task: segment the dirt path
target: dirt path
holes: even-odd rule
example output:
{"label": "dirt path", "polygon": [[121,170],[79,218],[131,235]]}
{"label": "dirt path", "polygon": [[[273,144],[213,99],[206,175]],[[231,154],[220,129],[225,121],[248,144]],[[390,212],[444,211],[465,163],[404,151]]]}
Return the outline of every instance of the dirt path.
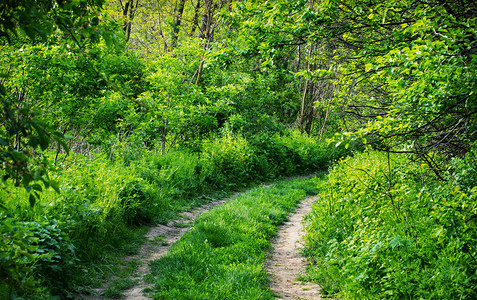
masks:
{"label": "dirt path", "polygon": [[159,225],[152,227],[146,236],[147,240],[141,248],[139,254],[125,258],[131,260],[139,260],[141,264],[140,265],[134,274],[138,280],[138,284],[131,289],[124,291],[124,299],[137,300],[152,299],[144,296],[142,291],[149,286],[143,281],[143,276],[149,273],[149,262],[165,256],[171,246],[182,237],[182,236],[202,213],[214,207],[224,203],[230,198],[222,200],[214,201],[199,207],[191,211],[182,213],[180,218],[173,221],[166,225]]}
{"label": "dirt path", "polygon": [[[302,234],[302,223],[303,216],[310,212],[312,203],[316,200],[316,197],[308,197],[301,202],[299,207],[294,214],[290,215],[289,221],[280,228],[274,241],[274,248],[267,263],[268,272],[271,276],[271,290],[284,299],[320,299],[320,289],[318,285],[298,282],[295,278],[306,269],[306,262],[299,252]],[[143,295],[143,290],[150,286],[143,281],[143,276],[149,273],[149,262],[163,257],[174,243],[179,240],[188,229],[202,213],[224,203],[237,195],[218,201],[214,201],[188,212],[183,212],[180,218],[170,222],[166,225],[161,224],[151,227],[146,236],[147,240],[142,246],[138,254],[126,257],[126,261],[139,260],[139,266],[131,279],[136,280],[137,284],[132,288],[124,291],[122,299],[137,300],[147,300],[152,299]],[[106,299],[100,296],[105,288],[93,290],[96,296],[92,295],[85,298],[91,300]],[[269,185],[262,185],[262,187],[269,187]]]}
{"label": "dirt path", "polygon": [[[134,287],[123,292],[124,297],[121,299],[140,300],[153,299],[143,295],[143,290],[150,286],[143,281],[143,276],[149,273],[149,262],[165,256],[171,246],[182,237],[182,236],[202,213],[212,208],[220,205],[237,195],[225,199],[211,202],[196,208],[191,211],[181,213],[179,218],[170,222],[166,225],[161,224],[153,226],[146,235],[147,240],[142,246],[138,254],[125,257],[124,260],[129,261],[135,260],[139,262],[139,266],[134,273],[132,279],[138,281]],[[87,299],[92,300],[107,299],[99,295],[103,293],[106,287],[93,290],[95,295],[86,297]]]}
{"label": "dirt path", "polygon": [[269,273],[271,277],[271,290],[283,299],[321,299],[320,294],[320,287],[316,284],[305,283],[297,281],[297,278],[300,273],[304,272],[307,264],[305,260],[300,254],[300,250],[302,242],[303,229],[302,220],[304,215],[308,214],[311,210],[311,206],[317,197],[308,197],[301,202],[299,207],[294,214],[290,215],[289,221],[280,228],[274,241],[274,249],[271,253],[267,265]]}

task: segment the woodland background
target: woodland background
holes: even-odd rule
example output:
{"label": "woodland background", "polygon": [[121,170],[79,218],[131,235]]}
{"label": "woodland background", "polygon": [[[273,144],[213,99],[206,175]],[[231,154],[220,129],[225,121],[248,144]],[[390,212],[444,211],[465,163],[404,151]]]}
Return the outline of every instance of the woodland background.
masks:
{"label": "woodland background", "polygon": [[477,281],[477,211],[476,122],[477,4],[469,0],[380,1],[300,0],[245,1],[222,0],[7,0],[0,2],[0,171],[2,176],[0,194],[0,296],[8,298],[53,295],[67,299],[87,290],[114,265],[114,258],[132,251],[141,238],[142,225],[170,220],[179,212],[254,183],[329,169],[329,177],[318,186],[321,196],[309,218],[306,254],[313,264],[305,278],[321,283],[324,293],[347,298],[475,298]]}

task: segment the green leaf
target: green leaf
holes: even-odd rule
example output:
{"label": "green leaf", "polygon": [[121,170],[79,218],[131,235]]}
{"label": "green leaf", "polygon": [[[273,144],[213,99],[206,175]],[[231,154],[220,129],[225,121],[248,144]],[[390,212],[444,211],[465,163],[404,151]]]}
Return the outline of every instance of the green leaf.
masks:
{"label": "green leaf", "polygon": [[29,198],[30,207],[33,208],[36,202],[36,199],[33,193],[30,193]]}
{"label": "green leaf", "polygon": [[37,191],[42,192],[43,189],[42,188],[40,184],[36,183],[37,184],[34,184],[31,186],[33,190]]}
{"label": "green leaf", "polygon": [[54,181],[55,180],[50,180],[50,185],[55,191],[56,192],[59,194],[60,193],[59,186],[58,182]]}

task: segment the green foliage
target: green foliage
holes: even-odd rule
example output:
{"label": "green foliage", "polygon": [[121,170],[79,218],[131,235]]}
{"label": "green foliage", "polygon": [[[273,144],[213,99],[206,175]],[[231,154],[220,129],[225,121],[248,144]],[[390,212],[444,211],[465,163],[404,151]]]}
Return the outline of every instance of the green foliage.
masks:
{"label": "green foliage", "polygon": [[117,136],[119,122],[126,117],[129,110],[137,110],[140,105],[132,100],[140,93],[146,85],[143,79],[143,65],[134,55],[122,54],[106,48],[102,45],[90,46],[88,50],[89,57],[85,57],[79,52],[57,45],[23,45],[21,49],[14,46],[2,48],[1,59],[7,64],[2,71],[11,74],[3,84],[11,91],[18,91],[14,93],[21,102],[12,99],[12,105],[26,106],[23,114],[36,116],[41,114],[43,123],[60,128],[63,133],[67,133],[72,136],[77,136],[81,130],[85,131],[80,140],[87,140],[93,144],[99,144],[113,135]]}
{"label": "green foliage", "polygon": [[93,40],[98,38],[97,31],[99,20],[96,15],[96,10],[101,7],[104,1],[100,0],[75,2],[76,1],[63,2],[59,2],[52,0],[45,1],[29,0],[20,0],[18,1],[8,0],[1,3],[0,8],[3,17],[0,26],[0,38],[10,41],[12,37],[17,36],[20,30],[26,34],[32,41],[39,37],[43,40],[47,40],[52,33],[58,29],[66,33],[79,33],[90,36]]}
{"label": "green foliage", "polygon": [[453,182],[461,188],[465,190],[470,190],[477,185],[477,169],[475,164],[477,153],[477,142],[472,142],[470,150],[463,158],[453,158],[450,163],[448,170],[446,173],[446,179]]}
{"label": "green foliage", "polygon": [[453,182],[443,183],[433,178],[424,164],[418,165],[401,156],[393,155],[389,158],[383,153],[370,152],[356,155],[352,158],[341,161],[330,173],[329,180],[321,185],[321,198],[316,203],[308,221],[307,245],[305,252],[315,265],[308,271],[307,278],[321,283],[325,294],[336,294],[341,297],[377,299],[382,298],[420,298],[475,299],[476,265],[475,258],[477,254],[474,244],[477,234],[477,226],[474,219],[477,211],[475,188],[465,191],[458,188]]}
{"label": "green foliage", "polygon": [[[72,152],[67,156],[61,154],[58,159],[64,163],[54,166],[54,174],[51,179],[59,182],[59,194],[52,190],[43,190],[41,200],[31,209],[28,193],[14,186],[13,181],[6,181],[0,195],[5,202],[2,224],[3,250],[8,256],[2,256],[2,272],[8,272],[1,286],[9,295],[28,296],[49,292],[53,295],[73,292],[80,285],[92,285],[102,273],[95,268],[106,268],[118,253],[130,253],[134,247],[128,241],[137,226],[153,222],[167,223],[180,211],[190,209],[215,197],[221,197],[220,189],[232,191],[262,180],[268,180],[283,176],[316,171],[324,168],[328,159],[332,156],[327,147],[295,132],[285,136],[261,136],[262,142],[248,142],[243,136],[228,134],[203,142],[202,153],[192,153],[184,149],[173,150],[164,155],[153,151],[145,151],[133,158],[122,155],[130,151],[118,147],[108,154],[102,153],[92,154],[88,157]],[[235,238],[225,238],[229,233],[225,225],[215,229],[211,227],[206,230],[217,231],[214,243],[232,243]],[[111,293],[115,293],[122,288],[112,286]],[[314,189],[299,187],[311,194]],[[262,227],[267,232],[272,233],[270,228]],[[102,266],[98,261],[103,261],[107,266]],[[266,170],[261,164],[267,164]]]}
{"label": "green foliage", "polygon": [[226,133],[221,137],[212,141],[205,141],[203,147],[203,151],[201,154],[201,173],[204,174],[206,181],[218,187],[232,188],[238,184],[252,181],[253,179],[251,171],[252,153],[247,141],[242,136],[236,136]]}
{"label": "green foliage", "polygon": [[[293,53],[292,58],[299,61],[292,71],[300,78],[312,83],[316,95],[311,95],[315,108],[323,107],[333,120],[340,116],[340,129],[346,132],[345,139],[364,140],[378,148],[414,152],[429,160],[430,166],[436,163],[428,158],[437,152],[448,158],[465,154],[476,137],[476,94],[475,66],[476,62],[476,1],[431,1],[420,3],[413,1],[299,1],[276,0],[263,2],[252,1],[234,4],[231,14],[234,20],[239,23],[242,37],[242,53],[257,59],[263,69],[274,70],[276,64],[283,68],[289,67],[291,60],[284,60],[284,53]],[[306,67],[299,64],[302,59],[309,63]],[[443,169],[444,160],[436,170]]]}
{"label": "green foliage", "polygon": [[30,293],[49,292],[46,288],[40,286],[50,285],[54,282],[55,287],[61,290],[68,286],[68,282],[78,260],[75,256],[74,246],[57,221],[44,218],[36,222],[13,222],[13,220],[1,214],[2,220],[1,232],[3,238],[0,247],[0,251],[2,254],[0,268],[2,275],[2,279],[0,282],[0,296],[7,298],[24,293]]}
{"label": "green foliage", "polygon": [[288,213],[294,210],[298,201],[304,198],[306,194],[302,187],[313,187],[316,179],[301,179],[267,188],[256,188],[201,216],[196,222],[194,226],[180,241],[175,244],[164,258],[151,262],[152,273],[148,277],[148,281],[155,284],[151,294],[156,299],[272,299],[273,295],[267,287],[268,275],[264,268],[267,252],[271,244],[271,238],[275,233],[276,227],[286,220]]}
{"label": "green foliage", "polygon": [[38,240],[33,237],[33,234],[27,231],[21,226],[16,226],[14,221],[1,214],[1,229],[2,237],[0,247],[1,254],[0,261],[0,271],[2,279],[0,283],[0,295],[6,299],[27,292],[44,292],[40,287],[39,280],[35,278],[30,267],[41,259],[36,251],[39,248],[33,244]]}
{"label": "green foliage", "polygon": [[171,209],[174,210],[181,210],[185,208],[190,208],[194,203],[193,198],[200,196],[210,191],[210,187],[203,182],[203,177],[199,176],[200,162],[197,154],[186,151],[173,151],[163,156],[158,153],[146,155],[138,164],[140,175],[145,181],[154,186],[156,190],[154,203],[159,206],[159,211],[154,214],[161,222],[166,221]]}
{"label": "green foliage", "polygon": [[[31,108],[36,105],[41,106],[42,103],[34,103],[35,93],[29,93],[31,87],[41,83],[43,79],[47,80],[48,76],[38,76],[34,69],[29,68],[28,64],[19,66],[16,62],[17,54],[23,50],[22,46],[28,51],[30,47],[26,45],[18,45],[23,42],[32,43],[52,41],[57,39],[67,43],[72,42],[85,54],[77,36],[81,35],[82,41],[97,42],[102,35],[107,44],[112,41],[111,35],[99,21],[97,10],[103,5],[103,0],[98,0],[86,2],[68,1],[59,2],[55,1],[40,1],[32,0],[12,1],[8,0],[1,3],[2,18],[0,24],[1,61],[10,60],[10,55],[15,63],[2,64],[0,88],[0,129],[1,171],[5,173],[2,182],[9,178],[13,178],[17,184],[25,187],[28,191],[35,190],[30,196],[31,207],[38,199],[42,188],[35,182],[42,181],[47,189],[52,184],[55,188],[55,183],[50,180],[47,173],[47,163],[39,149],[44,150],[55,143],[67,150],[65,139],[62,133],[56,131],[55,127],[38,117],[36,110]],[[26,82],[20,79],[25,74],[25,70],[32,73],[33,82]],[[23,40],[22,32],[30,39]],[[32,61],[37,57],[33,54]],[[53,38],[54,33],[58,35]]]}

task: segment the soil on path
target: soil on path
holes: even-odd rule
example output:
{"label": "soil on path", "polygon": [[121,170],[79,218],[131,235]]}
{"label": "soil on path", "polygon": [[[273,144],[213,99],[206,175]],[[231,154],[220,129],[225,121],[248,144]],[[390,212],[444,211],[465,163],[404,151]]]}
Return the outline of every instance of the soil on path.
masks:
{"label": "soil on path", "polygon": [[[166,255],[170,247],[182,237],[182,236],[202,213],[214,207],[224,203],[231,198],[215,201],[214,201],[187,212],[183,212],[180,216],[180,218],[173,221],[166,225],[159,225],[152,227],[146,236],[147,240],[141,248],[139,254],[125,258],[132,260],[139,260],[141,264],[135,272],[135,276],[139,279],[137,284],[132,288],[124,292],[124,299],[139,300],[152,299],[143,295],[143,290],[150,286],[143,281],[143,276],[149,273],[149,261],[156,260]],[[158,239],[160,242],[156,243]]]}
{"label": "soil on path", "polygon": [[[167,225],[159,224],[151,227],[146,235],[147,241],[142,245],[138,254],[125,257],[124,260],[129,261],[135,260],[139,262],[139,266],[134,273],[131,278],[137,282],[133,288],[124,291],[122,299],[137,300],[146,300],[153,299],[143,295],[143,290],[150,286],[144,282],[144,275],[149,274],[149,261],[156,260],[166,255],[170,247],[183,236],[194,222],[202,213],[222,204],[231,198],[235,197],[235,195],[229,198],[210,202],[194,209],[194,210],[181,213],[179,218],[169,222]],[[93,290],[94,295],[87,297],[87,299],[92,300],[107,299],[99,295],[103,293],[106,287]]]}
{"label": "soil on path", "polygon": [[299,253],[303,243],[303,227],[302,223],[303,217],[311,211],[311,206],[318,197],[308,197],[302,201],[294,214],[291,214],[289,220],[280,228],[274,241],[274,250],[270,253],[270,257],[267,263],[268,271],[271,278],[271,290],[275,293],[282,299],[321,299],[320,294],[320,288],[317,284],[301,282],[297,280],[298,276],[305,271],[307,264],[306,259]]}
{"label": "soil on path", "polygon": [[[267,266],[271,279],[271,290],[283,299],[320,299],[320,286],[313,284],[298,282],[297,277],[305,270],[307,263],[300,253],[303,232],[302,218],[311,211],[311,206],[317,197],[308,197],[301,202],[295,213],[291,214],[289,220],[280,228],[274,241],[274,249],[271,253]],[[125,261],[132,260],[139,261],[139,266],[133,275],[133,279],[137,281],[136,285],[132,288],[123,292],[124,296],[122,299],[137,300],[150,300],[150,297],[144,296],[143,291],[150,286],[143,281],[144,275],[149,274],[149,262],[165,256],[172,245],[179,240],[182,236],[202,213],[224,203],[237,195],[225,199],[211,202],[188,212],[183,212],[179,219],[174,220],[165,225],[160,224],[152,227],[146,235],[147,240],[142,246],[138,254],[126,257]],[[94,294],[85,298],[90,299],[105,299],[101,295],[105,288],[93,290]],[[270,185],[263,185],[264,188]]]}

